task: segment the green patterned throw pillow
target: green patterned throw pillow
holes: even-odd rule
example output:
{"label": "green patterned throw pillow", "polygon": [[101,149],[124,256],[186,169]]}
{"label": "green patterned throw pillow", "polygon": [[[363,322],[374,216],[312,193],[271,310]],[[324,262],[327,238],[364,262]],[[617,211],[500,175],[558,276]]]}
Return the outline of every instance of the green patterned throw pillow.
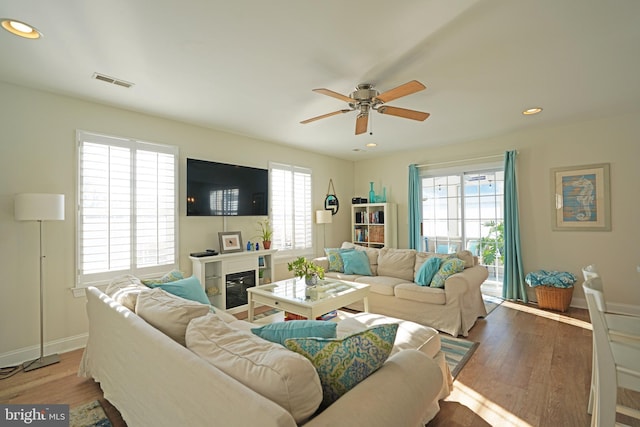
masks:
{"label": "green patterned throw pillow", "polygon": [[328,407],[340,397],[382,366],[392,350],[398,328],[398,324],[382,324],[340,339],[320,338],[293,338],[285,340],[285,346],[289,349],[302,355],[309,359],[316,369],[320,378],[323,390],[323,401],[321,407]]}
{"label": "green patterned throw pillow", "polygon": [[449,258],[443,261],[438,271],[434,276],[429,287],[444,288],[445,284],[445,280],[450,276],[456,273],[462,272],[465,267],[465,262],[460,259],[456,258]]}
{"label": "green patterned throw pillow", "polygon": [[325,248],[324,250],[328,260],[329,266],[329,271],[344,273],[344,263],[341,254],[350,251],[354,251],[354,249],[329,248]]}

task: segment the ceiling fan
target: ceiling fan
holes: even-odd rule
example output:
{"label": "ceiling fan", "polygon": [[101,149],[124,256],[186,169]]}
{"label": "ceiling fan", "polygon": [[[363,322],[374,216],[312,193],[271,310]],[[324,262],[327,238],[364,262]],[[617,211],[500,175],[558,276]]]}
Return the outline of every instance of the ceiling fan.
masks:
{"label": "ceiling fan", "polygon": [[300,122],[302,124],[306,124],[321,119],[344,113],[354,111],[358,112],[356,123],[355,134],[358,135],[366,132],[368,127],[369,113],[372,109],[382,114],[386,114],[419,121],[424,121],[431,114],[423,112],[385,105],[386,103],[395,99],[412,94],[425,89],[424,85],[416,80],[413,80],[395,88],[382,93],[375,89],[373,84],[366,83],[358,85],[355,91],[348,96],[323,88],[313,89],[314,92],[333,97],[339,99],[348,103],[350,108],[336,111],[311,118]]}

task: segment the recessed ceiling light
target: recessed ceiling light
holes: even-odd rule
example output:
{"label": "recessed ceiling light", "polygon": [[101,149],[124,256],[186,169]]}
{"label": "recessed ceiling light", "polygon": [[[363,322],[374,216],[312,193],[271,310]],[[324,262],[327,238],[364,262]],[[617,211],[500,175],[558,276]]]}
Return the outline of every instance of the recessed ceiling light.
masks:
{"label": "recessed ceiling light", "polygon": [[371,143],[367,143],[365,146],[369,148],[372,148],[377,147],[377,144],[372,142]]}
{"label": "recessed ceiling light", "polygon": [[42,35],[37,29],[23,22],[11,19],[2,19],[1,24],[4,29],[13,34],[24,38],[33,39],[39,39]]}
{"label": "recessed ceiling light", "polygon": [[539,107],[533,107],[535,108],[530,108],[523,111],[522,114],[525,115],[534,115],[540,113],[543,109]]}

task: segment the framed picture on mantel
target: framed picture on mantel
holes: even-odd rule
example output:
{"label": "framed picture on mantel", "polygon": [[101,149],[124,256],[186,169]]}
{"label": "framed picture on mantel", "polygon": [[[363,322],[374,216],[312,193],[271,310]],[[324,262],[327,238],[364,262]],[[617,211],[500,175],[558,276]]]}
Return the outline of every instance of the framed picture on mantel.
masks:
{"label": "framed picture on mantel", "polygon": [[230,232],[219,232],[220,253],[228,253],[239,252],[243,251],[242,237],[240,231],[234,231]]}
{"label": "framed picture on mantel", "polygon": [[611,223],[610,190],[609,171],[610,167],[608,163],[573,167],[555,168],[551,170],[551,178],[553,201],[552,213],[553,219],[552,229],[559,231],[611,231]]}

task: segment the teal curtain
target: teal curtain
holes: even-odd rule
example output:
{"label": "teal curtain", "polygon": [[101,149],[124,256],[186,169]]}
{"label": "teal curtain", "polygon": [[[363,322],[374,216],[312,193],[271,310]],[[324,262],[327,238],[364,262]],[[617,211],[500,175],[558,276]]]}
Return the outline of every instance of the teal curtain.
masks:
{"label": "teal curtain", "polygon": [[409,167],[409,178],[408,182],[409,192],[408,196],[409,224],[409,248],[412,249],[421,250],[421,241],[420,224],[422,219],[421,210],[421,188],[418,168],[416,164],[411,164]]}
{"label": "teal curtain", "polygon": [[523,271],[520,239],[518,201],[516,177],[516,151],[505,151],[504,175],[504,234],[505,244],[504,248],[505,254],[504,260],[503,293],[503,298],[510,300],[520,300],[526,303],[528,299]]}

